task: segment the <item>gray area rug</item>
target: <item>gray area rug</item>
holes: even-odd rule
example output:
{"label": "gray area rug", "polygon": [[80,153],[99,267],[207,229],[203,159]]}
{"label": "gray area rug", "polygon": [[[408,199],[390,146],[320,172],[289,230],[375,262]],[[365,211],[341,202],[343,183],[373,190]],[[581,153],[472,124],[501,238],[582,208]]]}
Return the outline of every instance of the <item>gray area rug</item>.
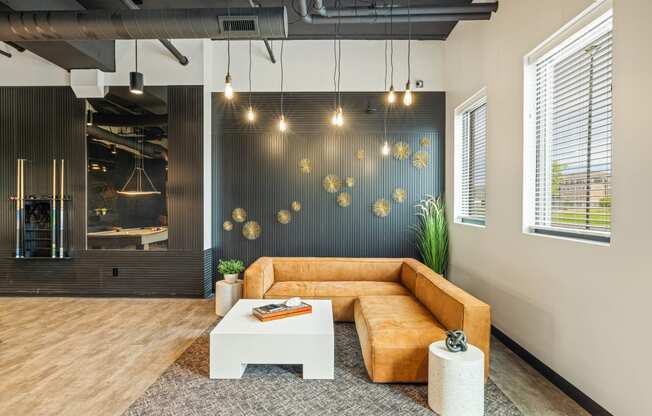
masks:
{"label": "gray area rug", "polygon": [[[427,405],[427,385],[411,384],[375,384],[369,381],[362,359],[362,356],[354,324],[338,323],[335,327],[335,380],[302,380],[300,366],[249,365],[241,380],[212,380],[208,378],[209,346],[209,331],[197,339],[125,413],[125,415],[185,415],[189,416],[218,415],[287,415],[291,416],[334,415],[434,415]],[[498,416],[521,416],[520,412],[490,379],[485,390],[485,415]]]}

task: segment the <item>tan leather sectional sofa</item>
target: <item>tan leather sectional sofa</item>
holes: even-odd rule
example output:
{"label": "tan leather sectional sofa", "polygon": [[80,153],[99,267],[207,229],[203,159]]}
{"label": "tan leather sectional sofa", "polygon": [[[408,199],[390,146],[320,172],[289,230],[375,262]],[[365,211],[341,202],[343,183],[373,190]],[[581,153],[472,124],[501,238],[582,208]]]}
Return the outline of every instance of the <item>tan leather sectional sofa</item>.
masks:
{"label": "tan leather sectional sofa", "polygon": [[244,272],[244,298],[282,299],[297,296],[306,299],[331,299],[333,306],[333,313],[335,321],[355,321],[365,365],[372,382],[427,382],[428,364],[428,347],[432,342],[445,339],[445,330],[464,329],[470,343],[485,351],[485,379],[489,375],[490,306],[463,291],[416,260],[407,258],[390,259],[358,258],[281,258],[261,257]]}

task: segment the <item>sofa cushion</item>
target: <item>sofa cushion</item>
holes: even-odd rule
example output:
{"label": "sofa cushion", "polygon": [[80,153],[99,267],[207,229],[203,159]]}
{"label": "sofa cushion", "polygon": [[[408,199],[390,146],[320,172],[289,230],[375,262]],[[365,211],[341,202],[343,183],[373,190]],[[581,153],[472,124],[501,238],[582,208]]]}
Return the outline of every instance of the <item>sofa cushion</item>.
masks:
{"label": "sofa cushion", "polygon": [[371,281],[400,282],[400,277],[402,266],[402,259],[379,259],[325,258],[275,258],[273,264],[275,281],[279,282],[284,281]]}
{"label": "sofa cushion", "polygon": [[354,282],[332,281],[311,282],[307,281],[288,281],[274,283],[264,296],[268,299],[283,299],[296,296],[306,299],[328,299],[332,300],[334,320],[339,321],[345,321],[352,322],[354,318],[354,302],[359,296],[368,295],[410,295],[409,291],[400,283],[392,282],[378,282],[358,281]]}
{"label": "sofa cushion", "polygon": [[412,296],[361,296],[355,301],[354,308],[355,323],[359,338],[365,365],[372,382],[427,382],[428,366],[428,348],[431,343],[445,339],[445,329],[434,317],[431,313]]}

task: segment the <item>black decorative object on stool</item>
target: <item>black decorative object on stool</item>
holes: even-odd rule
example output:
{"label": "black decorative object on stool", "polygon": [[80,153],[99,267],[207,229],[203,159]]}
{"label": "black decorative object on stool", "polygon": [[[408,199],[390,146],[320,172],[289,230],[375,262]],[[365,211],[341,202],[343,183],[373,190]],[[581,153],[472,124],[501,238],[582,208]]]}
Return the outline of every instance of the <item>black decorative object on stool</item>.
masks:
{"label": "black decorative object on stool", "polygon": [[446,332],[447,337],[446,340],[446,346],[448,350],[452,352],[456,352],[467,351],[468,347],[468,344],[466,336],[462,330],[456,330],[454,331],[450,330]]}

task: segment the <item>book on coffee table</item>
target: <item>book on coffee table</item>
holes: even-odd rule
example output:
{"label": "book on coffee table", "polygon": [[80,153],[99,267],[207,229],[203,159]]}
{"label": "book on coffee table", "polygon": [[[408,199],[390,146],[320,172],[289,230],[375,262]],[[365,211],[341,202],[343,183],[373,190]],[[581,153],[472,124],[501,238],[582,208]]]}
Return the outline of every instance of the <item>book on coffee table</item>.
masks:
{"label": "book on coffee table", "polygon": [[289,306],[283,303],[278,303],[265,305],[253,308],[252,313],[255,317],[262,321],[270,321],[295,316],[309,314],[312,312],[312,306],[302,301],[299,305],[293,306]]}

